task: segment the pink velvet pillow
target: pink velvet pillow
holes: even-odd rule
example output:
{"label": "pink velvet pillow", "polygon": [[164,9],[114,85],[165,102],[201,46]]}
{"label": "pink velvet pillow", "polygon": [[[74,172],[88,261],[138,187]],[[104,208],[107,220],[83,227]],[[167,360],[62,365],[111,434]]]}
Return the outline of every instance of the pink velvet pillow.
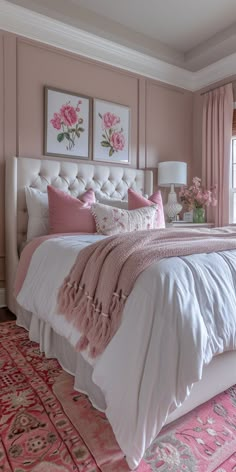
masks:
{"label": "pink velvet pillow", "polygon": [[161,192],[159,191],[156,192],[151,195],[148,199],[139,194],[132,189],[128,189],[128,210],[132,210],[152,205],[153,203],[158,205],[157,214],[157,228],[165,228],[165,220],[162,199]]}
{"label": "pink velvet pillow", "polygon": [[48,193],[49,213],[49,227],[50,233],[71,233],[75,232],[88,233],[96,233],[96,228],[95,221],[90,209],[91,204],[95,202],[95,196],[93,191],[89,190],[80,196],[80,200],[50,185],[47,188]]}

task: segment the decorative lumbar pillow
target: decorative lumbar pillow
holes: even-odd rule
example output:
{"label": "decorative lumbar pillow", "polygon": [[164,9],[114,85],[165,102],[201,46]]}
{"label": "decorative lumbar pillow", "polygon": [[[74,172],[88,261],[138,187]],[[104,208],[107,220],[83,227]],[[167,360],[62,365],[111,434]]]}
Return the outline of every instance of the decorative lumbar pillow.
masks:
{"label": "decorative lumbar pillow", "polygon": [[156,228],[156,216],[157,206],[155,205],[131,211],[97,203],[92,205],[91,210],[96,222],[97,232],[101,234],[108,235],[112,235],[120,233],[141,230],[147,230]]}
{"label": "decorative lumbar pillow", "polygon": [[49,215],[48,208],[48,198],[47,194],[40,191],[31,187],[25,187],[25,192],[27,209],[28,213],[27,241],[29,241],[35,237],[41,236],[47,234],[48,234],[48,219]]}
{"label": "decorative lumbar pillow", "polygon": [[49,213],[49,229],[50,233],[71,233],[75,232],[82,233],[96,233],[96,228],[95,221],[91,212],[91,204],[95,199],[92,194],[92,189],[82,195],[80,200],[52,186],[48,186],[47,189],[48,193]]}
{"label": "decorative lumbar pillow", "polygon": [[158,210],[156,214],[157,228],[165,228],[165,220],[162,199],[161,192],[159,191],[156,192],[151,195],[148,199],[139,194],[132,189],[128,189],[128,209],[131,210],[151,206],[156,203]]}

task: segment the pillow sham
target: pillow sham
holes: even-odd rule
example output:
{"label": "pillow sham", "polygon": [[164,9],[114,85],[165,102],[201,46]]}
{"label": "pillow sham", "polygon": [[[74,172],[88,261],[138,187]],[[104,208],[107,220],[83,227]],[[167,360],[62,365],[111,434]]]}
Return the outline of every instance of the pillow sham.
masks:
{"label": "pillow sham", "polygon": [[80,198],[80,200],[50,185],[47,188],[48,193],[49,213],[49,229],[50,233],[71,233],[75,232],[84,233],[96,233],[96,228],[95,221],[91,212],[91,204],[93,197],[90,191],[85,192]]}
{"label": "pillow sham", "polygon": [[[45,235],[49,233],[49,217],[48,198],[48,194],[37,189],[30,187],[25,187],[26,204],[28,213],[28,217],[27,236],[26,238],[28,243],[33,238]],[[81,201],[90,205],[95,202],[95,195],[93,190],[89,189],[79,197]],[[62,193],[66,194],[65,192]]]}
{"label": "pillow sham", "polygon": [[165,221],[163,205],[161,193],[162,192],[158,191],[152,194],[148,199],[139,194],[132,189],[128,189],[128,210],[132,210],[153,205],[153,204],[157,204],[158,210],[156,214],[156,218],[157,228],[165,228]]}
{"label": "pillow sham", "polygon": [[48,219],[49,215],[48,208],[48,198],[47,194],[40,191],[31,187],[25,187],[26,204],[28,213],[27,240],[27,242],[34,238],[34,237],[41,236],[48,234],[48,225],[49,227]]}
{"label": "pillow sham", "polygon": [[155,205],[146,207],[131,211],[105,205],[103,204],[97,203],[92,205],[91,210],[93,215],[95,219],[97,231],[98,233],[106,235],[114,235],[119,233],[130,232],[140,230],[145,230],[152,229],[156,228],[156,216],[157,206]]}
{"label": "pillow sham", "polygon": [[90,206],[94,203],[96,202],[95,195],[94,191],[91,189],[89,189],[84,192],[84,193],[79,196],[79,198],[73,197],[71,198],[76,198],[78,201],[78,199],[83,202],[89,205]]}

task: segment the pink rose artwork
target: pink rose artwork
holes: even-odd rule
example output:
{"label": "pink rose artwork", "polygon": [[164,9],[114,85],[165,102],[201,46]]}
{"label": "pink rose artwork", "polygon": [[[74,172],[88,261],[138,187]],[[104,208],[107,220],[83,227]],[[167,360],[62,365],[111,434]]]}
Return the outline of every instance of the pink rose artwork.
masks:
{"label": "pink rose artwork", "polygon": [[110,140],[113,147],[115,151],[118,151],[123,150],[123,149],[125,145],[125,138],[122,132],[114,132],[111,136]]}
{"label": "pink rose artwork", "polygon": [[114,114],[109,112],[106,112],[102,117],[102,125],[103,129],[107,129],[111,128],[117,124],[118,123],[120,123],[120,118]]}
{"label": "pink rose artwork", "polygon": [[61,117],[65,125],[66,125],[69,127],[73,126],[77,121],[77,114],[76,109],[72,106],[68,104],[61,106],[60,113]]}
{"label": "pink rose artwork", "polygon": [[70,151],[73,149],[76,144],[76,140],[80,138],[81,133],[85,131],[83,127],[81,126],[84,120],[80,114],[80,109],[79,105],[81,105],[83,101],[79,100],[76,106],[72,106],[70,102],[63,104],[58,112],[54,112],[53,117],[50,122],[54,129],[60,131],[57,135],[57,141],[60,143],[66,140],[66,149]]}
{"label": "pink rose artwork", "polygon": [[50,122],[51,122],[51,123],[55,129],[60,130],[61,128],[61,117],[59,113],[54,113],[53,117]]}
{"label": "pink rose artwork", "polygon": [[109,156],[110,158],[113,154],[123,150],[125,146],[125,138],[122,126],[120,129],[120,117],[110,112],[103,113],[105,114],[98,113],[98,116],[101,118],[102,122],[101,126],[103,131],[102,136],[101,146],[109,150]]}

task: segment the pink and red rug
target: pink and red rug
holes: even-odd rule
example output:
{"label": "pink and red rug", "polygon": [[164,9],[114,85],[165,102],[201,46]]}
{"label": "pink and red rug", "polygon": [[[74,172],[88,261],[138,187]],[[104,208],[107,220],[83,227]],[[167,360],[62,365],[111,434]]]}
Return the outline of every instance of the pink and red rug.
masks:
{"label": "pink and red rug", "polygon": [[[56,360],[46,359],[35,343],[29,341],[27,331],[17,327],[14,321],[0,324],[0,472],[70,472],[74,471],[85,472],[125,472],[129,470],[106,417],[92,407],[86,396],[73,390],[73,377],[63,372]],[[148,450],[137,472],[228,472],[236,471],[236,385],[164,429]]]}

